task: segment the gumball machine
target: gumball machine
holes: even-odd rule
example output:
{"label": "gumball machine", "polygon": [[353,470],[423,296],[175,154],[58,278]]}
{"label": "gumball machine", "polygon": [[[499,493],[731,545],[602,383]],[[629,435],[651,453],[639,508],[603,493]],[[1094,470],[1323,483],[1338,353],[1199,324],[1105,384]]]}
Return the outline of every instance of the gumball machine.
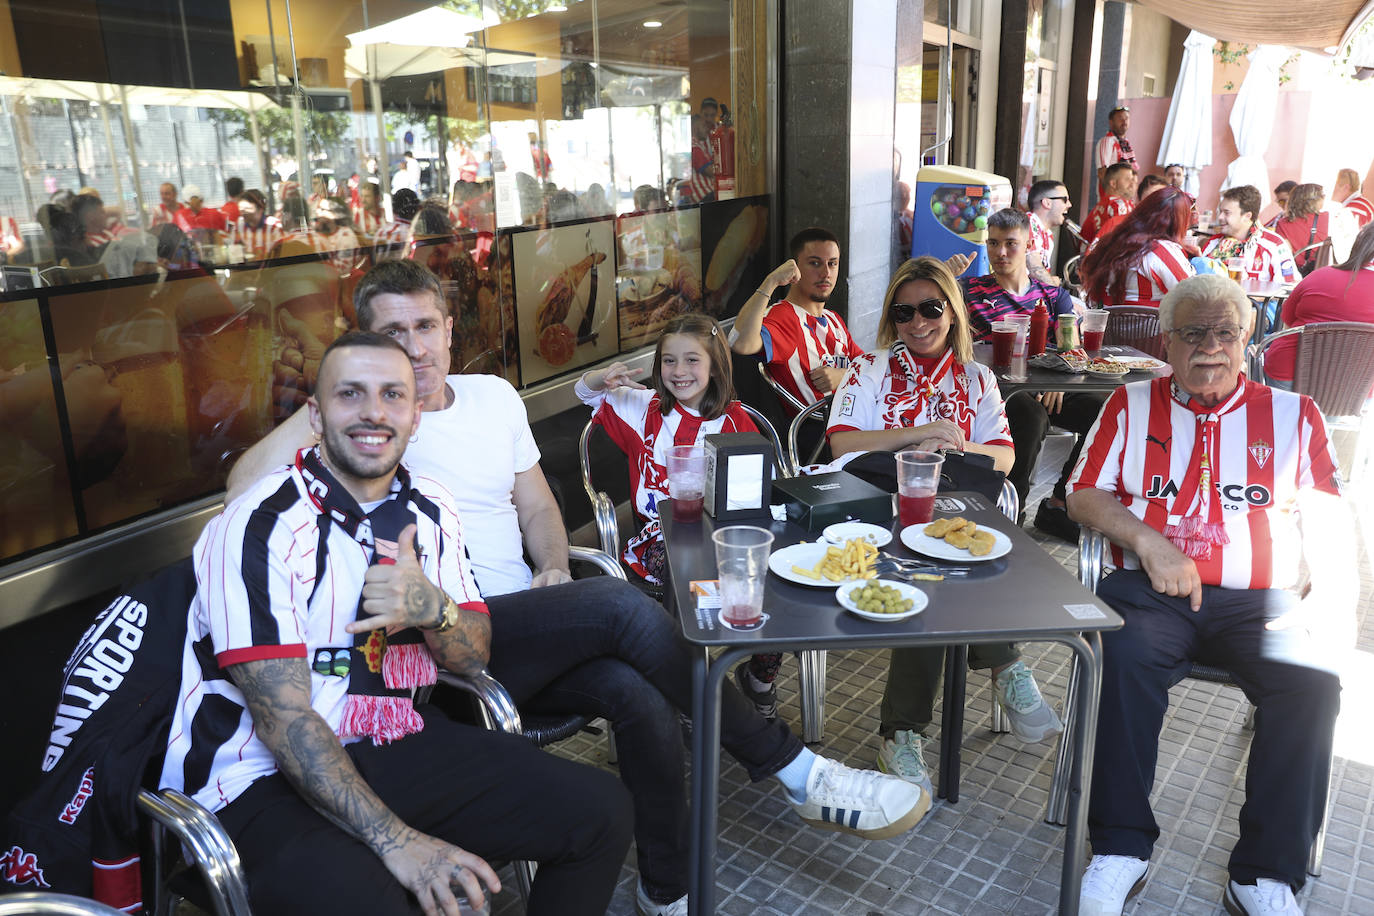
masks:
{"label": "gumball machine", "polygon": [[955,166],[933,165],[920,168],[915,193],[911,256],[931,255],[943,260],[956,253],[970,255],[975,261],[963,276],[978,276],[990,272],[986,251],[987,220],[992,213],[1012,205],[1010,182],[1002,176]]}

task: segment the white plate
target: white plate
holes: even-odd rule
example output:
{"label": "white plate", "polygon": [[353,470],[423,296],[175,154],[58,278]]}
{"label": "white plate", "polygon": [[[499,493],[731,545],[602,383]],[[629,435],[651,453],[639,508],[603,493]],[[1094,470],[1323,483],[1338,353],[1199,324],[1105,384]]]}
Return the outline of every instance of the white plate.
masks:
{"label": "white plate", "polygon": [[848,593],[860,587],[858,584],[847,584],[836,589],[836,597],[839,604],[847,610],[862,618],[882,622],[896,621],[906,619],[923,611],[928,603],[928,598],[925,593],[913,585],[903,582],[888,580],[879,580],[883,585],[897,588],[904,599],[910,599],[914,603],[910,610],[894,614],[875,613],[859,609],[850,598]]}
{"label": "white plate", "polygon": [[981,556],[974,556],[968,550],[955,547],[949,544],[941,538],[934,538],[923,533],[924,525],[913,525],[902,530],[900,535],[902,543],[914,551],[929,557],[961,563],[975,563],[993,560],[1003,556],[1010,552],[1012,546],[1009,536],[995,529],[979,525],[979,530],[989,531],[995,538],[992,550],[988,554]]}
{"label": "white plate", "polygon": [[1129,369],[1124,372],[1119,372],[1105,371],[1088,368],[1085,374],[1100,378],[1118,379],[1122,378],[1129,373]]}
{"label": "white plate", "polygon": [[794,573],[791,568],[794,565],[810,569],[820,562],[832,545],[825,542],[812,542],[792,545],[778,550],[769,556],[769,569],[783,579],[794,583],[808,586],[833,588],[840,584],[863,581],[862,577],[837,581],[825,578],[813,579]]}
{"label": "white plate", "polygon": [[889,529],[873,524],[853,521],[831,524],[823,530],[822,534],[825,539],[836,546],[843,546],[846,541],[855,538],[864,538],[876,547],[882,547],[891,541],[892,535]]}
{"label": "white plate", "polygon": [[1159,360],[1149,357],[1111,356],[1110,360],[1131,370],[1155,370],[1163,368],[1166,364]]}

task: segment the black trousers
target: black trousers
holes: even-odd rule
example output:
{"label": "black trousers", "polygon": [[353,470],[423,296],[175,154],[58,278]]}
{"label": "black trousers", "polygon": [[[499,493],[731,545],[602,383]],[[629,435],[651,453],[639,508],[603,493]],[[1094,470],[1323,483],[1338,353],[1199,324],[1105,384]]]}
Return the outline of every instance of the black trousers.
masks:
{"label": "black trousers", "polygon": [[[631,839],[633,815],[628,795],[614,775],[549,755],[524,738],[453,722],[432,708],[419,706],[426,723],[423,731],[382,747],[363,740],[345,748],[363,778],[386,805],[409,826],[490,860],[535,860],[539,865],[527,912],[531,914],[603,914],[608,906]],[[279,773],[259,780],[218,813],[242,859],[254,912],[262,916],[328,912],[334,916],[377,916],[422,913],[419,903],[390,873],[373,851],[318,814]]]}
{"label": "black trousers", "polygon": [[1023,511],[1027,505],[1031,477],[1043,445],[1043,441],[1051,424],[1077,434],[1077,438],[1053,490],[1055,498],[1065,499],[1065,486],[1079,457],[1085,435],[1096,421],[1107,395],[1099,393],[1069,393],[1064,396],[1060,411],[1052,416],[1031,392],[1020,391],[1013,394],[1004,403],[1015,452],[1014,464],[1008,476],[1018,493]]}
{"label": "black trousers", "polygon": [[1205,586],[1201,610],[1192,612],[1188,597],[1170,597],[1154,591],[1143,571],[1115,571],[1100,584],[1099,596],[1126,618],[1124,628],[1103,634],[1104,669],[1089,809],[1089,831],[1094,853],[1149,857],[1159,833],[1149,802],[1169,688],[1184,678],[1194,660],[1229,669],[1256,709],[1246,782],[1246,801],[1239,813],[1239,835],[1229,862],[1230,877],[1239,883],[1253,883],[1259,878],[1282,880],[1299,889],[1305,881],[1308,853],[1322,822],[1340,688],[1338,677],[1320,668],[1305,630],[1265,631],[1264,624],[1297,604],[1298,596],[1288,591],[1231,589]]}

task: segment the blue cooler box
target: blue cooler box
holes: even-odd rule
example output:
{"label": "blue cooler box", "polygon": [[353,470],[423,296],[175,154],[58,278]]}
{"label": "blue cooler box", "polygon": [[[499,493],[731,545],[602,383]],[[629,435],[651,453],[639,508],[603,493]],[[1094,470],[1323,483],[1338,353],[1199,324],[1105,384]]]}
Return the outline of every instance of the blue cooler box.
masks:
{"label": "blue cooler box", "polygon": [[1012,197],[1009,180],[995,174],[954,166],[931,165],[918,170],[914,208],[911,257],[929,255],[944,260],[956,253],[971,255],[975,262],[963,276],[980,276],[990,272],[986,249],[986,220],[993,212],[1011,206]]}

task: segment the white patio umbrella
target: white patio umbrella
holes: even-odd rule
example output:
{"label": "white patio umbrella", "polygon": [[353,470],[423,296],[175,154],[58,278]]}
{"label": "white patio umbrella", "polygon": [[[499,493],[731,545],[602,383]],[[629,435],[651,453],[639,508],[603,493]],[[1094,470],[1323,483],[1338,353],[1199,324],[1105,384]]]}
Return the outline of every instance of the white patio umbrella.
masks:
{"label": "white patio umbrella", "polygon": [[1185,190],[1196,197],[1200,189],[1200,171],[1212,163],[1212,113],[1213,49],[1215,39],[1194,29],[1184,42],[1184,51],[1157,159],[1157,165],[1182,164],[1186,171]]}
{"label": "white patio umbrella", "polygon": [[[473,59],[473,52],[468,50],[473,33],[500,24],[500,17],[484,3],[480,17],[435,6],[347,36],[351,46],[345,50],[345,70],[372,80],[383,80],[395,76],[429,73],[465,65]],[[476,48],[479,61],[482,51]]]}
{"label": "white patio umbrella", "polygon": [[1240,156],[1229,164],[1227,176],[1220,190],[1249,184],[1259,189],[1263,201],[1267,203],[1270,199],[1268,170],[1263,157],[1271,139],[1276,114],[1279,84],[1279,68],[1291,52],[1288,48],[1271,45],[1262,45],[1249,55],[1249,69],[1235,102],[1229,121]]}

